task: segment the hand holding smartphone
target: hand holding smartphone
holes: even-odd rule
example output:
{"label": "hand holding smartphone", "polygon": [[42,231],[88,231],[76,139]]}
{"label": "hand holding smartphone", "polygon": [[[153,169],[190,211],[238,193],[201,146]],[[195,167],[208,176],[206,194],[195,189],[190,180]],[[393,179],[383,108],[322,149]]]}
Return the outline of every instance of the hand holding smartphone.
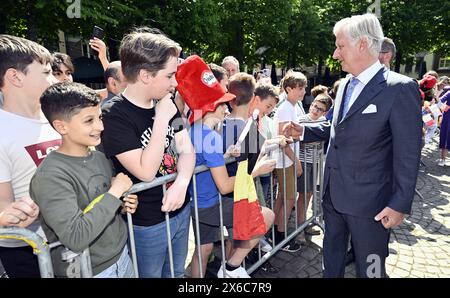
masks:
{"label": "hand holding smartphone", "polygon": [[[91,39],[97,38],[101,40],[103,39],[104,35],[104,30],[101,28],[97,26],[94,26],[92,34]],[[92,49],[92,54],[97,56],[98,55],[98,51],[94,49],[90,48]]]}

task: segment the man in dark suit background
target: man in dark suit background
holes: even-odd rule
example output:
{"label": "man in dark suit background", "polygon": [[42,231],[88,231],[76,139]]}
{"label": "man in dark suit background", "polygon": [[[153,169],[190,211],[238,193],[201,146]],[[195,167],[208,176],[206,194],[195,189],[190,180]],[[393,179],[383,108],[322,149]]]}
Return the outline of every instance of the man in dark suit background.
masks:
{"label": "man in dark suit background", "polygon": [[293,136],[298,136],[306,142],[330,138],[325,166],[323,208],[325,224],[325,233],[323,246],[324,268],[324,277],[343,277],[345,269],[345,258],[350,234],[355,252],[356,273],[358,277],[385,277],[385,260],[388,254],[388,249],[390,229],[402,223],[405,214],[410,213],[420,160],[421,134],[421,117],[420,96],[417,83],[408,77],[390,71],[382,66],[378,60],[384,33],[377,18],[372,13],[343,19],[336,24],[333,30],[336,40],[336,49],[332,57],[339,60],[343,70],[350,74],[341,82],[337,95],[332,124],[313,127],[303,127],[297,124],[292,124],[289,130]]}

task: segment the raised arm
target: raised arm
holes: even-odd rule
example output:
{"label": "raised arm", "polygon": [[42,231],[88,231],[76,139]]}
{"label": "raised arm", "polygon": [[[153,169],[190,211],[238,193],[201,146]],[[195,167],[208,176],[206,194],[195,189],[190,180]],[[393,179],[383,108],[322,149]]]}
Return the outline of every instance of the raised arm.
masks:
{"label": "raised arm", "polygon": [[181,207],[185,200],[186,191],[193,173],[195,165],[195,152],[188,133],[186,129],[184,129],[175,134],[175,139],[177,152],[179,155],[177,166],[177,177],[174,183],[167,191],[163,199],[163,205],[161,209],[163,211],[172,211]]}
{"label": "raised arm", "polygon": [[174,116],[177,110],[176,107],[170,98],[172,94],[169,94],[157,103],[155,117],[152,129],[152,135],[149,143],[145,149],[135,149],[119,154],[116,156],[119,161],[129,172],[142,181],[150,181],[154,179],[161,163],[164,152],[166,135],[170,119]]}
{"label": "raised arm", "polygon": [[106,45],[102,40],[95,37],[93,38],[95,39],[91,39],[89,43],[92,49],[96,50],[98,53],[98,57],[101,63],[104,70],[104,72],[107,68],[109,64],[109,62],[107,58],[106,51],[107,50]]}
{"label": "raised arm", "polygon": [[230,177],[225,166],[220,166],[216,167],[211,167],[210,170],[214,181],[219,191],[222,195],[227,194],[233,191],[234,190],[235,176]]}

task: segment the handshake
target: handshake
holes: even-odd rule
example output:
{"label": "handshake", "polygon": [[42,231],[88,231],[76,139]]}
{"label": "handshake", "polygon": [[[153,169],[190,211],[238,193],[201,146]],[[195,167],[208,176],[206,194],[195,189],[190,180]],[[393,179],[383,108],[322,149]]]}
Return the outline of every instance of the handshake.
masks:
{"label": "handshake", "polygon": [[291,122],[285,124],[282,129],[282,134],[287,138],[296,139],[300,139],[301,135],[302,136],[304,128],[303,126],[297,123],[291,121]]}

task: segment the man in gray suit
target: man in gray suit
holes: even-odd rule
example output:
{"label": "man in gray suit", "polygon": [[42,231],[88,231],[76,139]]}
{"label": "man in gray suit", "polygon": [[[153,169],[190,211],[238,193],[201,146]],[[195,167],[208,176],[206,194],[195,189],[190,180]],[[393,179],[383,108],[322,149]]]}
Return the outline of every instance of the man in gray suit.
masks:
{"label": "man in gray suit", "polygon": [[354,246],[357,277],[385,277],[385,260],[388,255],[390,229],[402,223],[405,214],[410,213],[420,160],[421,134],[422,123],[421,118],[420,96],[418,86],[412,79],[388,70],[378,61],[383,35],[380,23],[374,15],[366,14],[343,19],[336,24],[333,31],[336,38],[336,49],[332,57],[339,60],[343,70],[350,73],[340,84],[337,94],[332,124],[313,127],[303,127],[297,124],[291,124],[287,131],[307,142],[329,138],[329,146],[325,165],[323,206],[325,225],[325,234],[323,247],[324,265],[324,277],[343,277],[345,269],[345,257],[350,234]]}

